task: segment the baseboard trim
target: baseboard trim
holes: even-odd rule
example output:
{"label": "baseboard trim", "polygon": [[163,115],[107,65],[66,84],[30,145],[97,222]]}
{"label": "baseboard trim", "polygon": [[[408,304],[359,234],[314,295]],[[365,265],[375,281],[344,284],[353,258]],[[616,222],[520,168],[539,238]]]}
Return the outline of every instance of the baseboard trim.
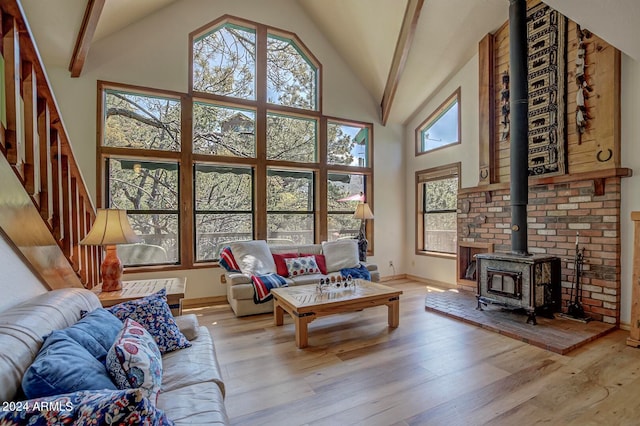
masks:
{"label": "baseboard trim", "polygon": [[182,304],[183,309],[197,308],[209,306],[213,305],[228,304],[226,296],[213,296],[211,297],[193,298],[187,299],[183,299]]}
{"label": "baseboard trim", "polygon": [[399,274],[397,275],[385,276],[380,278],[380,282],[385,282],[402,279],[406,279],[408,275],[404,274]]}
{"label": "baseboard trim", "polygon": [[457,284],[453,284],[425,278],[409,274],[406,274],[406,278],[409,279],[423,283],[428,285],[432,285],[438,287],[450,289],[456,289],[458,288]]}

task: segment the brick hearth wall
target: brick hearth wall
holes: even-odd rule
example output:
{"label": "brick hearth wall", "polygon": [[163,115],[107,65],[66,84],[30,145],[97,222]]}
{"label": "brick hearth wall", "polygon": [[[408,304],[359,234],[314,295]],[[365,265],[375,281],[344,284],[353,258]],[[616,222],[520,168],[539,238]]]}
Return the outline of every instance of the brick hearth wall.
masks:
{"label": "brick hearth wall", "polygon": [[[558,184],[529,186],[528,223],[528,252],[559,256],[562,266],[562,309],[565,313],[574,279],[575,232],[579,232],[579,246],[585,248],[584,256],[585,262],[581,279],[582,303],[587,315],[595,320],[618,324],[620,320],[620,178],[607,178],[604,185],[604,195],[595,195],[594,180],[589,180]],[[511,252],[511,237],[510,222],[511,214],[509,189],[488,192],[479,187],[462,190],[458,197],[458,241],[493,243],[495,252]]]}

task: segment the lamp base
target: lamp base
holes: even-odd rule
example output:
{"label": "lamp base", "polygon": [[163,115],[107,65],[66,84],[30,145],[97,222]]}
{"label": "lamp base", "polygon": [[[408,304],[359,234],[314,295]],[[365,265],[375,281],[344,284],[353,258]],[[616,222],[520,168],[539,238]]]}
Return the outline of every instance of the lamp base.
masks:
{"label": "lamp base", "polygon": [[362,261],[366,261],[367,259],[368,241],[362,234],[358,236],[358,246],[359,260]]}
{"label": "lamp base", "polygon": [[122,283],[121,279],[123,268],[120,260],[117,255],[117,249],[115,245],[109,245],[105,247],[106,253],[101,265],[102,287],[102,292],[118,291],[122,289]]}

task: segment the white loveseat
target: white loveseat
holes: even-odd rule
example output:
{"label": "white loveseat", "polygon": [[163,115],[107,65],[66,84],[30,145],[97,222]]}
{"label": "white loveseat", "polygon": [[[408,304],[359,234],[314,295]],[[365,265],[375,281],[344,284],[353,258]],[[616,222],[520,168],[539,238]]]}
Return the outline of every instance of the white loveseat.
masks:
{"label": "white loveseat", "polygon": [[[90,312],[102,306],[97,297],[92,291],[76,288],[68,288],[47,292],[0,313],[0,401],[12,401],[19,398],[22,378],[27,368],[31,365],[43,343],[43,337],[53,331],[68,327],[79,321],[82,310]],[[225,389],[211,336],[205,326],[192,327],[189,332],[185,329],[186,317],[176,317],[176,322],[190,340],[193,346],[168,353],[162,356],[163,372],[161,390],[156,404],[176,425],[189,424],[200,424],[204,425],[229,424],[224,404],[224,395]]]}
{"label": "white loveseat", "polygon": [[[327,269],[327,275],[317,274],[303,275],[296,277],[285,277],[287,286],[311,284],[316,284],[322,279],[332,275],[340,274],[339,270],[346,265],[349,267],[363,265],[369,271],[372,281],[380,281],[380,274],[376,264],[358,261],[357,240],[341,240],[340,242],[317,244],[295,245],[268,245],[268,250],[273,254],[283,254],[296,253],[300,255],[313,254],[321,254],[325,256]],[[236,316],[242,316],[273,312],[273,300],[262,303],[255,303],[254,298],[255,291],[251,279],[251,270],[254,265],[250,265],[247,270],[243,265],[242,260],[237,260],[242,272],[225,272],[225,280],[227,288],[227,299]],[[235,257],[244,257],[248,264],[255,263],[261,256],[252,257],[251,244],[256,243],[256,251],[262,250],[261,243],[267,244],[259,241],[252,241],[248,245],[243,242],[229,244]],[[270,272],[276,265],[259,265],[260,272]]]}

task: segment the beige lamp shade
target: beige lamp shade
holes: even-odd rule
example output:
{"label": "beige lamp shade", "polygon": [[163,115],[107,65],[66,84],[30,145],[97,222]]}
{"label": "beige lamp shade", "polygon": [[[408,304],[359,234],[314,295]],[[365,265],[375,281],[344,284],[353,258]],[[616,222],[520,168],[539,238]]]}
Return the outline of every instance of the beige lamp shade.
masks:
{"label": "beige lamp shade", "polygon": [[353,217],[357,219],[365,220],[367,219],[371,219],[375,218],[368,204],[366,203],[362,203],[357,205],[357,207]]}
{"label": "beige lamp shade", "polygon": [[135,233],[131,227],[125,210],[111,209],[98,209],[96,218],[91,229],[87,236],[79,243],[83,245],[96,245],[100,246],[122,244],[139,242],[142,240]]}

